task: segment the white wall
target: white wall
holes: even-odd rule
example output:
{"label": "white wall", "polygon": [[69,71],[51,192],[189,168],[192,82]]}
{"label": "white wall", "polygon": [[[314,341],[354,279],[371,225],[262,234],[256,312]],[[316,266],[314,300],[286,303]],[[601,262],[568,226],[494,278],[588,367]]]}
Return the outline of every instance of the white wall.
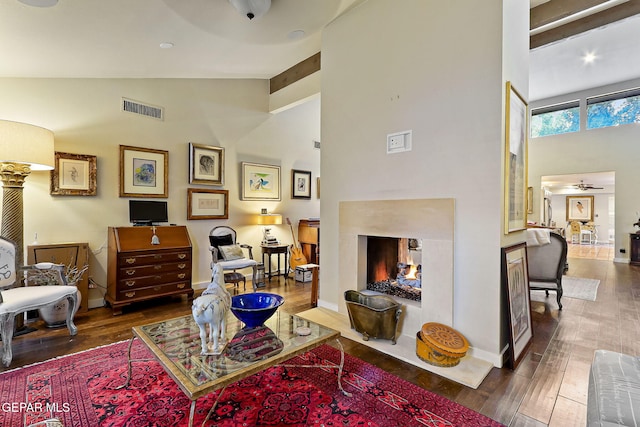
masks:
{"label": "white wall", "polygon": [[[530,139],[529,146],[529,185],[540,189],[541,176],[615,171],[615,261],[629,262],[629,234],[637,230],[632,224],[638,220],[637,214],[640,210],[640,199],[637,194],[640,183],[640,174],[638,174],[638,161],[640,157],[640,123],[620,126],[589,130],[566,134]],[[581,99],[581,127],[585,129],[584,98],[639,87],[640,80],[636,80],[614,85],[582,91],[551,99],[537,101],[531,104],[531,108],[546,106],[577,99]],[[534,211],[539,213],[540,192],[534,192]],[[620,253],[621,248],[627,253]]]}
{"label": "white wall", "polygon": [[[37,232],[39,244],[75,241],[88,242],[93,252],[89,274],[100,284],[106,285],[107,252],[106,248],[107,226],[128,226],[128,198],[119,198],[119,144],[169,150],[169,221],[187,226],[193,243],[194,261],[193,284],[210,281],[208,231],[216,225],[229,225],[237,229],[242,242],[254,245],[256,258],[260,256],[261,227],[247,225],[251,215],[263,208],[291,217],[295,225],[300,218],[319,215],[319,200],[315,195],[315,181],[320,169],[320,154],[312,142],[320,139],[319,98],[275,115],[268,114],[268,82],[260,80],[112,79],[0,79],[0,118],[34,124],[54,131],[56,151],[98,156],[98,195],[94,197],[50,196],[48,172],[33,173],[28,177],[24,192],[25,228],[25,244],[31,243]],[[257,202],[239,201],[241,161],[261,162],[281,166],[282,202]],[[226,162],[225,185],[221,187],[188,184],[188,142],[225,147]],[[229,220],[187,221],[187,188],[221,188],[229,190]],[[291,200],[291,168],[313,171],[313,196],[311,200]],[[121,96],[165,108],[165,121],[160,121],[120,111]],[[275,234],[286,243],[291,243],[291,234],[287,225],[274,227]]]}
{"label": "white wall", "polygon": [[[507,79],[517,81],[521,93],[528,94],[527,79],[522,66],[507,66],[502,61],[526,63],[528,12],[525,2],[503,8],[503,1],[403,1],[369,0],[332,23],[323,33],[322,62],[322,175],[321,240],[322,244],[320,300],[322,304],[333,308],[344,303],[338,288],[338,208],[340,201],[436,198],[455,198],[454,277],[454,326],[467,337],[476,351],[483,352],[497,365],[505,340],[501,315],[500,248],[504,242],[523,239],[518,233],[504,237],[502,214],[503,198],[502,175],[504,152],[504,86]],[[413,129],[413,148],[411,152],[387,155],[385,146],[386,134]],[[512,42],[503,44],[503,14],[520,23],[510,35]]]}

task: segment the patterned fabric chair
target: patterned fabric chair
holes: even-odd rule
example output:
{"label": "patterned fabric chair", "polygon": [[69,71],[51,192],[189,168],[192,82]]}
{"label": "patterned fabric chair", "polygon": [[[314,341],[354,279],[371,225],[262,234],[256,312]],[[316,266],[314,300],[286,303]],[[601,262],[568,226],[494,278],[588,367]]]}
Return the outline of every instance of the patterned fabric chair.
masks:
{"label": "patterned fabric chair", "polygon": [[236,232],[233,228],[226,226],[216,226],[209,232],[210,248],[212,256],[212,261],[211,268],[213,269],[214,264],[220,264],[224,271],[229,271],[234,273],[225,273],[225,283],[229,282],[237,285],[239,278],[237,270],[247,268],[252,268],[252,281],[254,292],[257,288],[256,283],[258,261],[253,259],[252,246],[244,244],[238,244],[236,240]]}
{"label": "patterned fabric chair", "polygon": [[[11,346],[14,330],[15,316],[25,312],[60,302],[65,299],[69,302],[66,323],[68,330],[72,336],[77,334],[77,328],[73,322],[73,318],[78,308],[77,287],[66,285],[63,273],[64,265],[44,263],[19,268],[16,264],[16,244],[0,236],[0,330],[3,348],[2,355],[2,362],[7,368],[12,362],[12,350]],[[40,273],[54,279],[60,285],[26,286],[21,286],[22,278],[25,273],[29,274],[34,272]]]}

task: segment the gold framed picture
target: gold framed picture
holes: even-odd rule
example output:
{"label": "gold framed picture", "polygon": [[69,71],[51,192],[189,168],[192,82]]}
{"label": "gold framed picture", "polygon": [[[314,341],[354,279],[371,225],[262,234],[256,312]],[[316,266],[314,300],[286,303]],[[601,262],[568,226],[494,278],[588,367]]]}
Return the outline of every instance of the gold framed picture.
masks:
{"label": "gold framed picture", "polygon": [[228,219],[228,190],[194,189],[189,187],[188,191],[187,208],[187,220],[193,220]]}
{"label": "gold framed picture", "polygon": [[189,143],[189,167],[190,173],[189,178],[189,182],[193,184],[224,185],[224,147],[209,146],[200,144]]}
{"label": "gold framed picture", "polygon": [[55,163],[54,168],[50,173],[50,195],[76,196],[95,196],[97,193],[97,156],[55,152]]}
{"label": "gold framed picture", "polygon": [[120,197],[145,197],[168,198],[168,151],[145,148],[120,145]]}

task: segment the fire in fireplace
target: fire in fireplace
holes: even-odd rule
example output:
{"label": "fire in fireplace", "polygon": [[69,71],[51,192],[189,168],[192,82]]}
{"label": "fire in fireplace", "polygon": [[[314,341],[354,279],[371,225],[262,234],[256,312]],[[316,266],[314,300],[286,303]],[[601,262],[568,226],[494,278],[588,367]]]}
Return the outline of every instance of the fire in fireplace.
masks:
{"label": "fire in fireplace", "polygon": [[422,247],[420,239],[410,238],[367,236],[367,289],[398,297],[416,301],[421,301]]}

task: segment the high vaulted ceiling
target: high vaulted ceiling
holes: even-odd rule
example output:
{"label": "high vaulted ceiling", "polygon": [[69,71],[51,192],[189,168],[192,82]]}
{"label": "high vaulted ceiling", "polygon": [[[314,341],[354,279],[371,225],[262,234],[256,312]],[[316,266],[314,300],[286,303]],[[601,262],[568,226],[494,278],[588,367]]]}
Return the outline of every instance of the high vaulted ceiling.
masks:
{"label": "high vaulted ceiling", "polygon": [[[228,0],[60,0],[52,7],[35,7],[24,3],[52,2],[56,0],[0,0],[0,77],[26,77],[227,78],[271,78],[319,51],[322,28],[345,11],[368,0],[272,0],[271,9],[263,16],[250,21],[235,10]],[[553,27],[532,36],[529,101],[640,77],[640,21],[633,16],[640,13],[640,0],[531,0],[531,28],[549,23]],[[573,15],[591,7],[603,8],[596,13],[572,20]],[[581,57],[592,51],[596,57],[593,63],[585,65]],[[554,22],[562,18],[570,20],[565,25],[555,26]],[[173,44],[172,48],[160,48],[162,43]]]}

